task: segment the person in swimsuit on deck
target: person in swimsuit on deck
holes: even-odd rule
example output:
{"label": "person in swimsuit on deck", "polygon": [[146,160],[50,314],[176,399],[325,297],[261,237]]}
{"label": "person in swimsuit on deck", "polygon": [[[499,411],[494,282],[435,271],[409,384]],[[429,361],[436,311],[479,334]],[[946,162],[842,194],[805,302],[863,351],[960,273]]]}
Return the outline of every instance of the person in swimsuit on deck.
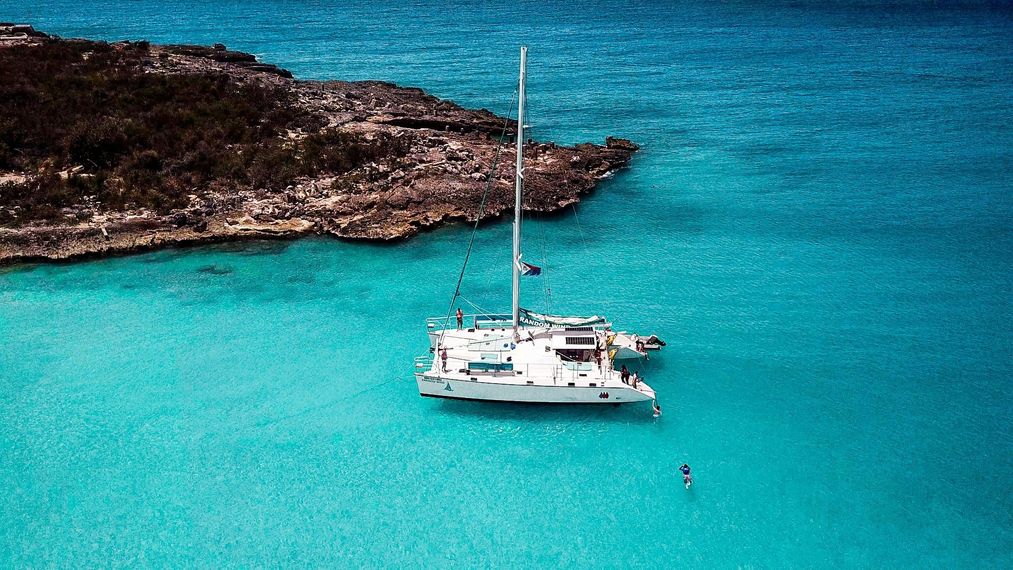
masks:
{"label": "person in swimsuit on deck", "polygon": [[460,307],[456,310],[457,329],[460,330],[463,328],[463,313]]}

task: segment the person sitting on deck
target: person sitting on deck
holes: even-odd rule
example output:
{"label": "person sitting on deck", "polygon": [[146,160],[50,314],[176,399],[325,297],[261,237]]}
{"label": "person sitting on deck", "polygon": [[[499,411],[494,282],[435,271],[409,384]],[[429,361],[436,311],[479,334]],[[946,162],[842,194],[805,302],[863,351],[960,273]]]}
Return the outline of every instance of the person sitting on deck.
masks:
{"label": "person sitting on deck", "polygon": [[457,328],[460,331],[463,327],[463,313],[460,307],[459,306],[456,312]]}

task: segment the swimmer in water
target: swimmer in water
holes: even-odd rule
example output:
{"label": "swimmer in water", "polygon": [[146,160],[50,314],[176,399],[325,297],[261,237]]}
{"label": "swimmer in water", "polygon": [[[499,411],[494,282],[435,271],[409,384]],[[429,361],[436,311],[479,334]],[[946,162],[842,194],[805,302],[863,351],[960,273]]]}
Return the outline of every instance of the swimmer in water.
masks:
{"label": "swimmer in water", "polygon": [[689,489],[692,484],[692,480],[691,471],[690,467],[684,463],[680,468],[679,466],[679,471],[682,472],[684,480],[685,488]]}
{"label": "swimmer in water", "polygon": [[653,417],[656,418],[660,417],[662,412],[660,405],[658,404],[656,400],[653,400],[652,403],[653,413],[654,411]]}

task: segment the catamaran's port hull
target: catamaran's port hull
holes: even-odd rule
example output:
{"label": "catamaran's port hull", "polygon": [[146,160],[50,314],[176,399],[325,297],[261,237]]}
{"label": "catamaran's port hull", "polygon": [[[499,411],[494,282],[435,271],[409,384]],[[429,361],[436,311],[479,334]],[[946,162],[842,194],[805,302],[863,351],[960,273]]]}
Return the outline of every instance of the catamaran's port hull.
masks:
{"label": "catamaran's port hull", "polygon": [[420,396],[457,399],[525,403],[590,404],[616,404],[642,402],[654,399],[654,392],[644,384],[639,391],[629,386],[558,386],[511,384],[441,378],[425,374],[415,374]]}

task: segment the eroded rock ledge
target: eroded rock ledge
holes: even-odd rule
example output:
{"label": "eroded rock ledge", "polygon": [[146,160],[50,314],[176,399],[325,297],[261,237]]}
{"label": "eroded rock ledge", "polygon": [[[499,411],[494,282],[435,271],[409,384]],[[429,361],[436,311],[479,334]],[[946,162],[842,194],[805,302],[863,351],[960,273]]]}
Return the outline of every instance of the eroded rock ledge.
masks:
{"label": "eroded rock ledge", "polygon": [[[281,187],[270,185],[276,176],[262,177],[266,183],[238,179],[234,186],[215,180],[186,189],[185,203],[160,208],[128,203],[112,207],[101,198],[110,194],[109,185],[124,185],[127,178],[92,172],[99,164],[74,164],[73,152],[40,162],[32,169],[0,168],[0,263],[63,259],[143,250],[166,246],[259,237],[290,237],[314,233],[352,239],[399,240],[442,223],[475,219],[484,190],[491,184],[485,216],[495,217],[513,208],[513,145],[498,143],[503,131],[509,136],[517,125],[486,110],[469,110],[416,89],[381,82],[299,81],[286,71],[221,46],[156,46],[147,44],[84,42],[75,44],[87,61],[88,47],[132,54],[127,63],[137,74],[191,75],[224,77],[237,86],[265,87],[282,94],[281,103],[299,112],[299,120],[270,135],[270,143],[300,162],[289,183]],[[585,144],[568,147],[530,141],[526,145],[526,211],[551,212],[576,202],[605,176],[627,165],[637,147],[627,140],[608,138],[605,145]],[[35,179],[55,175],[75,188],[93,188],[97,195],[83,195],[79,202],[62,206],[46,219],[30,219],[23,192]],[[20,27],[15,35],[0,25],[0,61],[14,50],[45,50],[69,42]],[[363,160],[307,160],[309,143],[320,144],[333,144],[320,153],[325,159],[349,144],[368,146],[372,151],[352,153]],[[156,174],[179,178],[185,160]],[[498,151],[500,155],[493,180],[487,180]],[[16,145],[18,141],[0,140],[0,144]]]}

